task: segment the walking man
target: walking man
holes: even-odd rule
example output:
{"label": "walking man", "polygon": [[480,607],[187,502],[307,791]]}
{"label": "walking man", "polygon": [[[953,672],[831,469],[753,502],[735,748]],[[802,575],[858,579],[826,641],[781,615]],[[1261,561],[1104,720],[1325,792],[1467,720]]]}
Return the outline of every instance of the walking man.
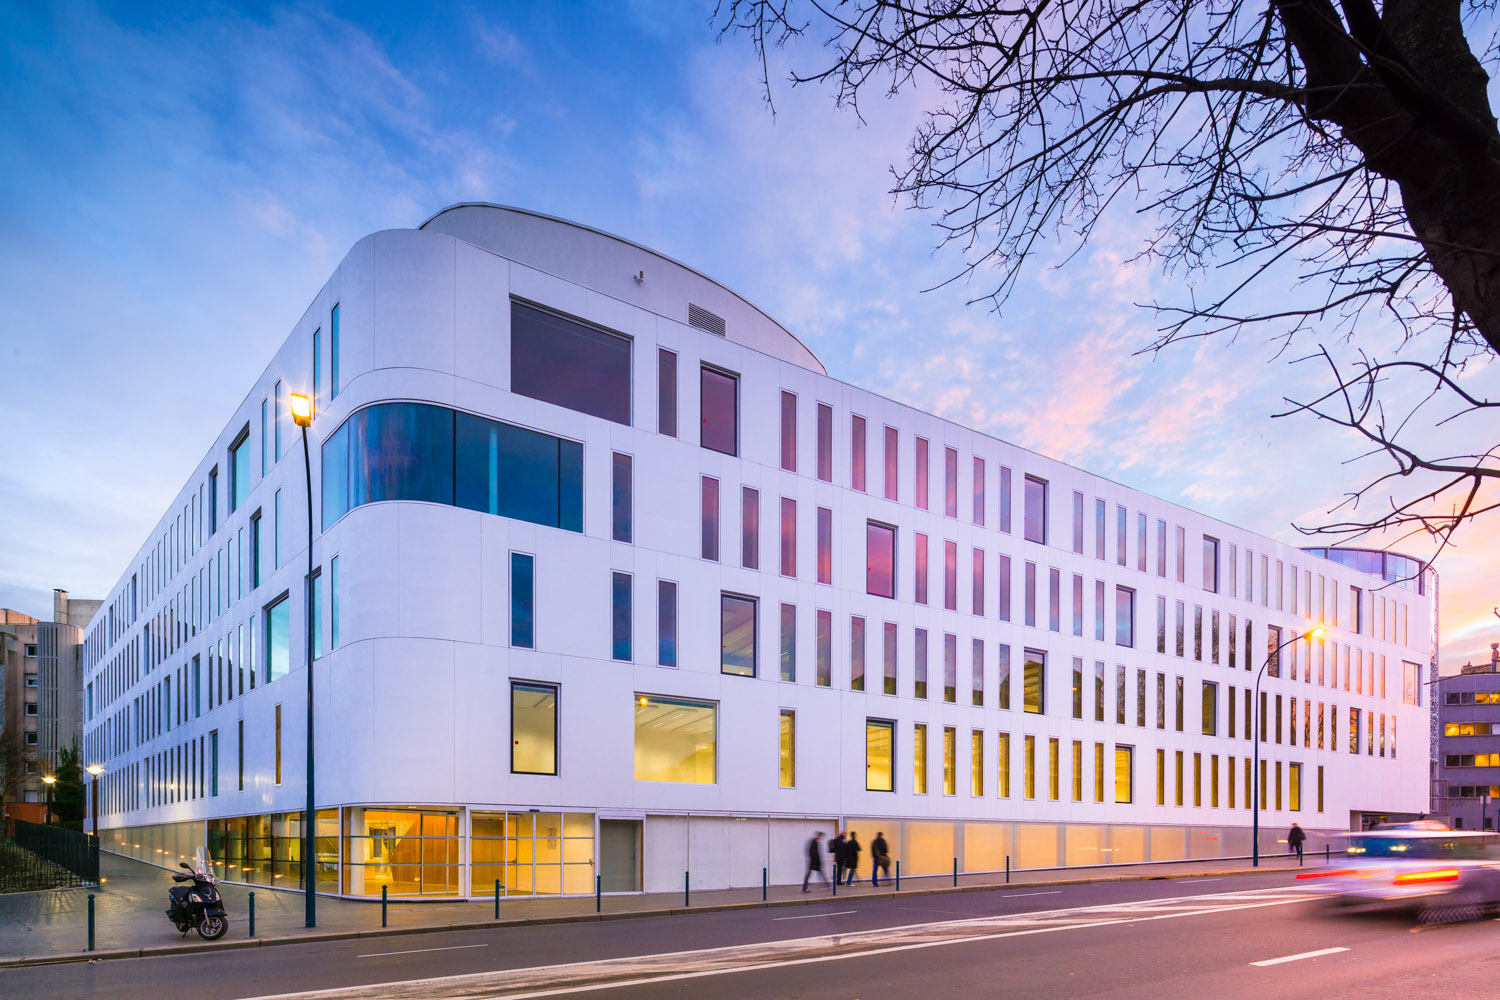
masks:
{"label": "walking man", "polygon": [[870,845],[872,868],[872,885],[876,887],[880,884],[878,880],[880,870],[884,870],[888,881],[890,877],[890,860],[887,841],[883,838],[883,831],[877,831],[877,835]]}
{"label": "walking man", "polygon": [[835,886],[843,880],[846,861],[846,838],[844,832],[840,832],[830,841],[829,848],[833,863]]}
{"label": "walking man", "polygon": [[812,874],[816,873],[821,880],[828,885],[828,879],[822,868],[822,845],[823,831],[818,830],[808,842],[807,847],[807,867],[802,888],[804,892],[808,891],[808,883]]}
{"label": "walking man", "polygon": [[856,832],[850,831],[848,839],[844,847],[844,862],[847,872],[846,885],[852,885],[855,877],[861,846],[858,841]]}
{"label": "walking man", "polygon": [[1306,834],[1298,824],[1294,822],[1288,834],[1287,841],[1290,847],[1295,851],[1298,858],[1299,867],[1303,864],[1304,847],[1304,843],[1306,839]]}

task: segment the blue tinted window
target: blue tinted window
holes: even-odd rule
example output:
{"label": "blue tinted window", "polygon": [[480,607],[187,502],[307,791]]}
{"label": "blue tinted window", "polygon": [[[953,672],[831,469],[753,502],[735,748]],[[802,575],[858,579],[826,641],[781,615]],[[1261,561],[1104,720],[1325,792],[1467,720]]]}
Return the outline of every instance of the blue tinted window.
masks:
{"label": "blue tinted window", "polygon": [[349,508],[348,467],[350,425],[360,415],[356,414],[329,437],[322,447],[322,525],[325,530],[345,514]]}
{"label": "blue tinted window", "polygon": [[632,461],[631,456],[615,453],[613,457],[612,523],[614,540],[629,543],[632,539]]}
{"label": "blue tinted window", "polygon": [[232,513],[248,498],[250,490],[249,426],[243,429],[230,450],[230,485],[229,508]]}
{"label": "blue tinted window", "polygon": [[350,467],[350,507],[380,501],[403,500],[453,504],[453,468],[454,412],[444,407],[412,403],[391,403],[367,408],[351,417],[349,449]]}
{"label": "blue tinted window", "polygon": [[533,556],[512,552],[511,557],[511,645],[526,648],[534,648],[534,601]]}
{"label": "blue tinted window", "polygon": [[659,581],[658,621],[659,631],[659,664],[665,666],[676,666],[676,634],[677,604],[676,583],[668,581]]}
{"label": "blue tinted window", "polygon": [[617,572],[613,574],[612,611],[612,655],[615,660],[631,660],[631,575]]}
{"label": "blue tinted window", "polygon": [[722,652],[721,669],[723,673],[752,677],[756,676],[756,639],[755,628],[756,602],[754,598],[725,594],[721,594]]}
{"label": "blue tinted window", "polygon": [[289,672],[290,656],[290,623],[289,619],[290,605],[288,598],[284,595],[267,608],[265,614],[267,632],[266,643],[266,670],[267,682],[273,681]]}
{"label": "blue tinted window", "polygon": [[626,338],[568,318],[515,302],[511,314],[511,388],[512,392],[627,425],[631,414],[631,342]]}
{"label": "blue tinted window", "polygon": [[339,391],[340,365],[340,340],[339,305],[335,304],[332,309],[330,323],[330,377],[329,396],[330,400],[336,397]]}

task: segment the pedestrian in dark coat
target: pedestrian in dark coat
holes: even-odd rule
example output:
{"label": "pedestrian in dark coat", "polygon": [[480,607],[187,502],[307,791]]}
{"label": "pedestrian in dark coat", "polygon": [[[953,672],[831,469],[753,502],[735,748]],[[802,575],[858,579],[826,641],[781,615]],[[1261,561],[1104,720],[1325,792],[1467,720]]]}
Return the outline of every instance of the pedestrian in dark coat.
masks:
{"label": "pedestrian in dark coat", "polygon": [[1291,828],[1288,834],[1287,841],[1290,847],[1296,852],[1300,866],[1302,864],[1304,850],[1303,846],[1306,839],[1306,834],[1297,823],[1293,823]]}
{"label": "pedestrian in dark coat", "polygon": [[880,884],[878,880],[880,870],[884,870],[888,881],[890,877],[890,861],[888,845],[883,836],[883,831],[878,831],[876,837],[870,844],[872,869],[872,885],[876,887]]}
{"label": "pedestrian in dark coat", "polygon": [[838,883],[843,879],[846,862],[846,838],[844,832],[839,832],[830,842],[829,847],[834,869],[834,884]]}
{"label": "pedestrian in dark coat", "polygon": [[856,873],[861,846],[858,841],[856,832],[851,831],[844,847],[844,862],[847,873],[845,885],[852,885]]}
{"label": "pedestrian in dark coat", "polygon": [[803,891],[807,893],[809,879],[815,873],[827,885],[828,880],[822,866],[822,844],[823,832],[819,829],[807,843],[807,869],[804,876]]}

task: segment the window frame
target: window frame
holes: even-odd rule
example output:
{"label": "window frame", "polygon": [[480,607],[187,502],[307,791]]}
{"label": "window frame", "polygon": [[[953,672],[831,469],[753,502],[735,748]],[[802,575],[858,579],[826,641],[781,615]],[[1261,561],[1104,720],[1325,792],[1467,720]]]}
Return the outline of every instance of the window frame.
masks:
{"label": "window frame", "polygon": [[[510,774],[561,777],[560,704],[560,685],[552,682],[534,681],[521,678],[511,678],[510,683],[511,700],[510,705]],[[516,767],[516,750],[517,740],[515,734],[515,696],[517,689],[529,689],[537,692],[550,691],[553,697],[552,710],[552,740],[553,744],[552,759],[553,765],[551,771],[541,771],[521,770]]]}

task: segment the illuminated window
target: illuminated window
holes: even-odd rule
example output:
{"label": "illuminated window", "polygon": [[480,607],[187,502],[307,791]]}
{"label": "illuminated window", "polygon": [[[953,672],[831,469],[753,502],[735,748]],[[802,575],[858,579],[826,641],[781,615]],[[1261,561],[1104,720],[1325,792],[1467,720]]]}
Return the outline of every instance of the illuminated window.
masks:
{"label": "illuminated window", "polygon": [[1046,653],[1040,650],[1025,649],[1023,711],[1032,714],[1045,714],[1045,677]]}
{"label": "illuminated window", "polygon": [[712,784],[716,782],[716,707],[713,703],[638,694],[635,698],[634,742],[634,778],[638,780]]}
{"label": "illuminated window", "polygon": [[1011,750],[1009,733],[1002,732],[998,734],[997,749],[998,797],[1007,798],[1011,796],[1010,775],[1010,764]]}
{"label": "illuminated window", "polygon": [[557,775],[557,690],[555,686],[521,682],[513,682],[511,686],[511,772],[515,773]]}
{"label": "illuminated window", "polygon": [[914,765],[914,784],[913,791],[917,794],[927,794],[927,724],[918,723],[914,727],[913,761]]}
{"label": "illuminated window", "polygon": [[1035,735],[1026,734],[1023,739],[1023,794],[1026,799],[1034,799],[1036,795],[1035,770]]}
{"label": "illuminated window", "polygon": [[943,794],[949,796],[956,795],[956,727],[945,727],[943,731],[943,743],[944,763]]}
{"label": "illuminated window", "polygon": [[865,730],[866,756],[866,791],[894,791],[893,768],[894,721],[867,719]]}
{"label": "illuminated window", "polygon": [[780,749],[779,766],[780,787],[788,788],[795,787],[795,712],[789,709],[781,709],[780,714],[779,749]]}
{"label": "illuminated window", "polygon": [[971,797],[984,797],[984,734],[983,730],[976,729],[971,731]]}

